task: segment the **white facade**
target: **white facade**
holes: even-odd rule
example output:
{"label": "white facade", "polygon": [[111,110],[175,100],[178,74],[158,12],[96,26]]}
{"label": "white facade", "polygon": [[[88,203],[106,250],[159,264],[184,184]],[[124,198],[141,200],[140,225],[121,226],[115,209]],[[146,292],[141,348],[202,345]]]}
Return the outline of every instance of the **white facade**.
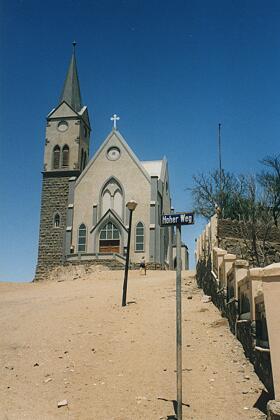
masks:
{"label": "white facade", "polygon": [[116,254],[124,257],[126,253],[127,239],[129,220],[129,211],[126,206],[127,201],[133,200],[137,202],[137,207],[133,213],[131,235],[130,260],[137,264],[144,255],[146,262],[154,263],[169,267],[170,259],[172,255],[172,228],[160,227],[161,213],[170,213],[171,207],[167,162],[166,160],[140,162],[137,157],[117,130],[113,129],[109,135],[95,154],[77,180],[71,179],[73,184],[72,191],[69,195],[69,213],[73,217],[67,217],[68,222],[66,237],[66,258],[72,259],[76,256],[90,259],[111,254]]}

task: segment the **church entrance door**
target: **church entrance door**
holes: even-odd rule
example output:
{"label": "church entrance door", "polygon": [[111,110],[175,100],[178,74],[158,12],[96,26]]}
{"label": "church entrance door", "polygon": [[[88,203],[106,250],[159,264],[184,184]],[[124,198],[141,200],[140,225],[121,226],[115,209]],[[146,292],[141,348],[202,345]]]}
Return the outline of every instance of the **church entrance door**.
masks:
{"label": "church entrance door", "polygon": [[120,234],[118,229],[112,222],[108,222],[103,228],[100,232],[99,248],[99,252],[102,253],[120,253]]}

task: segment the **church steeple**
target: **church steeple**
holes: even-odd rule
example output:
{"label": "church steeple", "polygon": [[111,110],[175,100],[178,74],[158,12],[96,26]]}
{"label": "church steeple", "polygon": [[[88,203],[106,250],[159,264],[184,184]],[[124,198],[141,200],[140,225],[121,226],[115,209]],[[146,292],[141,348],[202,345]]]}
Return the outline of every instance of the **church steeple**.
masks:
{"label": "church steeple", "polygon": [[77,68],[76,62],[75,51],[76,42],[73,42],[73,51],[68,71],[60,99],[60,103],[64,101],[69,105],[77,112],[81,111],[82,106],[82,102],[79,83]]}

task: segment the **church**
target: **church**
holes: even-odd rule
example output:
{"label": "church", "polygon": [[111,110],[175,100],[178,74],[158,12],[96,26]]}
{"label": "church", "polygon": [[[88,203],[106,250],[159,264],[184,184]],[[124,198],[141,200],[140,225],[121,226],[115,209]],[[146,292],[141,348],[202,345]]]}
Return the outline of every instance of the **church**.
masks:
{"label": "church", "polygon": [[[74,46],[73,52],[60,99],[58,105],[47,115],[42,189],[38,260],[36,269],[35,280],[41,280],[51,269],[64,264],[104,264],[112,268],[124,268],[126,256],[130,216],[131,220],[130,262],[132,267],[137,267],[144,256],[148,267],[155,269],[170,269],[174,268],[175,244],[173,227],[161,227],[161,215],[172,213],[167,160],[140,161],[116,127],[119,117],[115,115],[111,118],[113,126],[110,133],[89,161],[89,151],[91,127],[88,110],[82,103]],[[183,268],[187,268],[187,247],[182,243],[182,258]],[[128,207],[131,201],[135,207],[134,211]]]}

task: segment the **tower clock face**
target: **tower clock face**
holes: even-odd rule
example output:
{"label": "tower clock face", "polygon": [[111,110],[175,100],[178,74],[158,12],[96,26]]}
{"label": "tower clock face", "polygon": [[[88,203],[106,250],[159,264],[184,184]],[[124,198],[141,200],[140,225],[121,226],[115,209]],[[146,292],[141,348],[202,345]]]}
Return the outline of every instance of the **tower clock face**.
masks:
{"label": "tower clock face", "polygon": [[61,121],[60,121],[57,126],[57,129],[61,132],[63,132],[67,130],[68,129],[68,125],[67,121],[63,121],[65,120]]}
{"label": "tower clock face", "polygon": [[115,160],[119,159],[120,155],[120,149],[114,146],[112,147],[110,147],[107,152],[107,158],[110,160]]}

